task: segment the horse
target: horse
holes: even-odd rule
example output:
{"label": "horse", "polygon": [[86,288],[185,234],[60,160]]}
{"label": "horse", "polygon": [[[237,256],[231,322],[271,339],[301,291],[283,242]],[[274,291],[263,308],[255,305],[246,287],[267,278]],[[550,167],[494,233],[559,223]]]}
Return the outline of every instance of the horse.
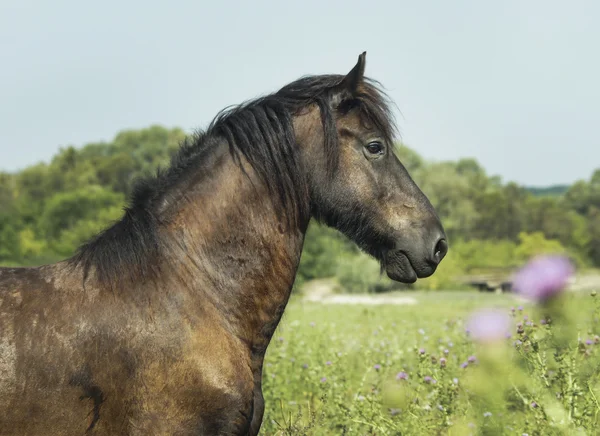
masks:
{"label": "horse", "polygon": [[365,76],[366,51],[347,74],[305,75],[270,94],[221,110],[205,130],[189,135],[167,167],[137,181],[120,218],[77,249],[73,256],[56,263],[29,268],[0,268],[0,435],[257,435],[260,429],[265,407],[261,385],[264,355],[289,299],[300,260],[305,235],[311,220],[336,229],[376,260],[390,279],[408,284],[433,274],[449,249],[445,231],[434,208],[401,163],[393,147],[396,133],[391,101],[378,81]]}

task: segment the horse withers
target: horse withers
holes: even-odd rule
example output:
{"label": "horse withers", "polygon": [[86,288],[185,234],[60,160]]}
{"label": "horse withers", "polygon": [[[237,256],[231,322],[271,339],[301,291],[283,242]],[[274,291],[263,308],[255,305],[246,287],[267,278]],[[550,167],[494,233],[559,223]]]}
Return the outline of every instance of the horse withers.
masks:
{"label": "horse withers", "polygon": [[288,301],[300,259],[305,234],[311,217],[340,231],[378,260],[391,280],[409,283],[432,274],[448,250],[445,233],[432,205],[411,178],[393,151],[395,129],[388,100],[374,80],[364,77],[365,52],[347,75],[306,76],[271,94],[220,113],[205,131],[187,139],[167,170],[138,182],[122,218],[81,247],[73,257],[55,264],[31,268],[0,268],[0,435],[257,435],[265,411],[261,383],[264,355]]}

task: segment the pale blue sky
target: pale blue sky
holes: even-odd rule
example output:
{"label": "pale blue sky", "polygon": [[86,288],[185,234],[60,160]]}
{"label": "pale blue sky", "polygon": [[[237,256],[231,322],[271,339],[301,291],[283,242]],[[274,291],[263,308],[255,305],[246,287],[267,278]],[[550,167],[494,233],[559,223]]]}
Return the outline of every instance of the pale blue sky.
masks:
{"label": "pale blue sky", "polygon": [[271,91],[307,73],[347,73],[361,51],[367,50],[367,74],[381,81],[401,110],[398,119],[403,141],[427,158],[439,160],[476,157],[491,174],[530,185],[565,183],[590,176],[593,169],[600,167],[600,23],[600,1],[511,0],[507,1],[327,1],[323,0],[283,1],[148,1],[0,0],[0,170],[14,170],[49,158],[62,146],[112,139],[120,129],[146,127],[153,123],[183,127],[187,132],[204,127],[221,108]]}

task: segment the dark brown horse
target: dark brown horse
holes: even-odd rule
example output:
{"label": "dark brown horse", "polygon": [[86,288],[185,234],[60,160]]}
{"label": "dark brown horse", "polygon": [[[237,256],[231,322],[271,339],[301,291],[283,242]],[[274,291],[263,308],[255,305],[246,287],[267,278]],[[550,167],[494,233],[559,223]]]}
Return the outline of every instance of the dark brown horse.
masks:
{"label": "dark brown horse", "polygon": [[391,279],[408,283],[432,275],[447,251],[444,230],[431,204],[414,182],[393,152],[394,129],[387,101],[375,82],[364,77],[365,53],[348,75],[309,76],[294,82],[272,94],[219,114],[206,131],[184,144],[168,170],[139,183],[121,220],[82,247],[71,260],[35,268],[0,268],[0,434],[5,435],[235,435],[258,434],[264,410],[261,382],[264,355],[290,295],[301,254],[305,233],[311,217],[340,230],[378,260]]}

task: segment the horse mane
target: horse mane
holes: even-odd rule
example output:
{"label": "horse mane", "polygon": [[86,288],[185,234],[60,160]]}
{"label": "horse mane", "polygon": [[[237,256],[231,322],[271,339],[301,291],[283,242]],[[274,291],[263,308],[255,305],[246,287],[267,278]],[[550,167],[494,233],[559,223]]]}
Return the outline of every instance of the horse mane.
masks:
{"label": "horse mane", "polygon": [[[100,283],[110,287],[125,280],[131,283],[157,275],[157,260],[164,242],[158,235],[164,201],[182,180],[202,170],[215,144],[226,141],[232,158],[240,165],[242,155],[271,192],[274,201],[279,203],[277,209],[294,223],[299,217],[306,217],[310,214],[304,171],[301,165],[293,127],[293,116],[306,107],[316,104],[320,110],[329,174],[334,174],[338,165],[339,148],[335,117],[336,112],[359,108],[364,119],[373,124],[390,144],[393,139],[395,126],[388,98],[375,80],[365,78],[357,94],[333,107],[332,98],[345,75],[319,75],[303,77],[285,86],[275,93],[225,109],[218,113],[206,130],[186,138],[166,169],[159,168],[154,176],[137,179],[122,218],[81,246],[68,261],[69,266],[83,266],[84,283],[93,267]],[[290,211],[297,211],[293,218]]]}

